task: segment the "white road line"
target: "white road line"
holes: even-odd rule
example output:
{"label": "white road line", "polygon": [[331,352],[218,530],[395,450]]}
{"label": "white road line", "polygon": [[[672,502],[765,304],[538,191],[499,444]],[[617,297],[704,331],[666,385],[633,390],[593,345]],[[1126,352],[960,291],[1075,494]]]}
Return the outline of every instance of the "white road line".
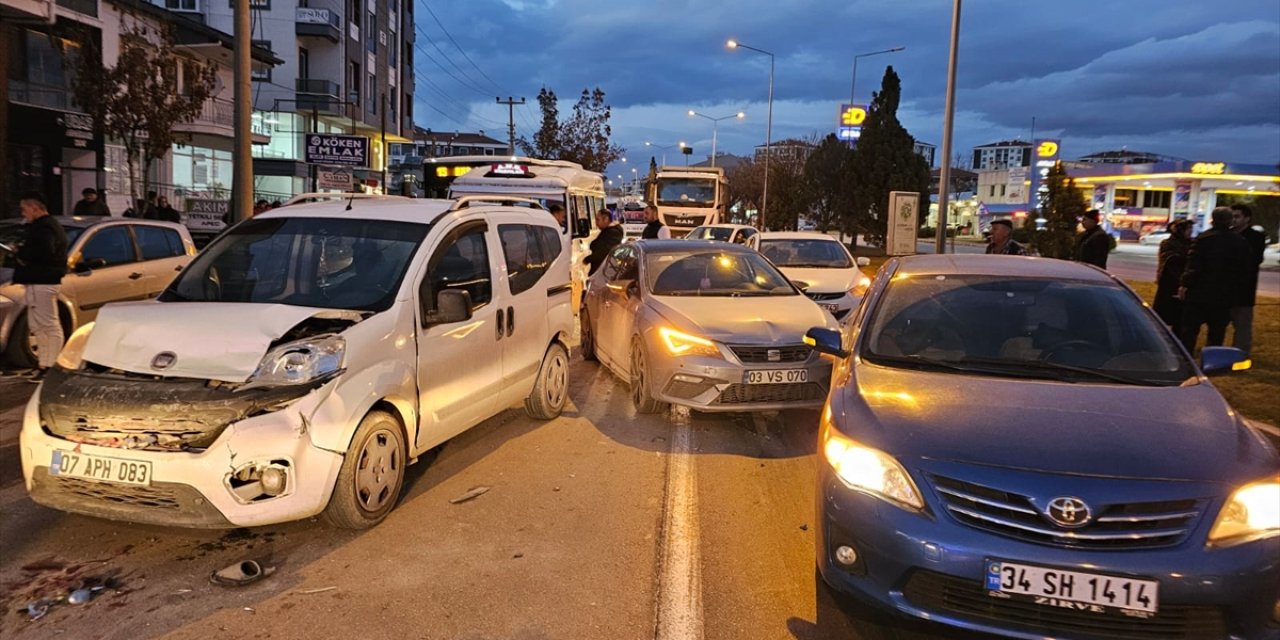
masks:
{"label": "white road line", "polygon": [[1276,437],[1280,437],[1280,429],[1267,423],[1259,421],[1246,419],[1249,425],[1255,428],[1270,434]]}
{"label": "white road line", "polygon": [[656,640],[701,640],[703,636],[703,614],[701,596],[701,564],[699,554],[699,526],[696,492],[696,471],[692,457],[691,434],[687,409],[677,408],[670,413],[675,423],[668,465],[659,583]]}

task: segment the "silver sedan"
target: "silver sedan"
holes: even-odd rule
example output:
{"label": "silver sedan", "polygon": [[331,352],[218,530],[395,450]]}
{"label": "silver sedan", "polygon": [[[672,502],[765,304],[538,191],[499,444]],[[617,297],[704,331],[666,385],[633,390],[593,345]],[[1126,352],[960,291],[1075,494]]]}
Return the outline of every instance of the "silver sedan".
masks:
{"label": "silver sedan", "polygon": [[803,342],[804,333],[814,324],[837,328],[833,318],[798,290],[774,266],[753,250],[727,243],[680,240],[643,240],[618,247],[588,282],[581,311],[582,351],[586,359],[597,359],[630,385],[633,399],[639,412],[657,412],[671,402],[704,411],[743,411],[822,407],[829,386],[831,367]]}

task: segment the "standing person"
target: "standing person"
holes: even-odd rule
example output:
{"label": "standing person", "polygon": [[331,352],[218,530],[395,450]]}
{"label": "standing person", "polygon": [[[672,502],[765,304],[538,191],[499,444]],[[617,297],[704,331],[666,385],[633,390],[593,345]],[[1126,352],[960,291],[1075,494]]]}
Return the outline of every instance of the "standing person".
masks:
{"label": "standing person", "polygon": [[986,248],[985,254],[1026,256],[1027,254],[1022,245],[1012,239],[1012,221],[1005,219],[991,221],[991,234],[990,241]]}
{"label": "standing person", "polygon": [[1249,245],[1249,267],[1245,276],[1239,283],[1237,294],[1229,310],[1230,324],[1234,327],[1233,346],[1249,354],[1252,346],[1252,327],[1260,267],[1263,261],[1267,238],[1264,233],[1252,228],[1252,211],[1248,205],[1235,204],[1230,207],[1232,214],[1231,229],[1245,239]]}
{"label": "standing person", "polygon": [[139,206],[138,217],[146,219],[158,219],[158,194],[154,191],[147,191],[145,200],[140,202]]}
{"label": "standing person", "polygon": [[167,197],[161,196],[157,200],[156,218],[167,222],[180,223],[181,219],[180,213],[170,205]]}
{"label": "standing person", "polygon": [[82,190],[82,199],[75,204],[73,211],[73,216],[109,216],[110,212],[108,207],[104,201],[100,199],[100,196],[96,188],[88,187]]}
{"label": "standing person", "polygon": [[642,235],[642,239],[671,239],[670,231],[659,219],[657,206],[653,204],[647,204],[644,210],[644,218],[646,223]]}
{"label": "standing person", "polygon": [[[32,379],[38,381],[54,363],[62,346],[64,337],[57,307],[57,300],[61,281],[67,270],[68,241],[62,226],[50,216],[43,198],[37,194],[27,194],[20,201],[21,216],[25,221],[23,240],[15,255],[17,265],[14,274],[14,283],[25,285],[25,298],[28,328],[36,337],[38,352],[38,371]],[[22,335],[13,339],[23,339]]]}
{"label": "standing person", "polygon": [[583,260],[589,267],[588,276],[593,275],[608,256],[624,240],[624,232],[621,226],[613,223],[612,217],[608,210],[602,209],[596,213],[595,218],[596,224],[600,232],[595,239],[591,241],[589,246],[590,254]]}
{"label": "standing person", "polygon": [[1100,223],[1101,213],[1096,209],[1091,209],[1086,212],[1081,220],[1084,230],[1077,236],[1073,253],[1073,260],[1087,263],[1105,269],[1110,248],[1111,238],[1102,227]]}
{"label": "standing person", "polygon": [[1178,296],[1180,280],[1187,263],[1187,255],[1190,248],[1192,223],[1188,220],[1183,219],[1170,222],[1167,228],[1170,236],[1161,242],[1159,247],[1157,271],[1157,289],[1153,305],[1155,311],[1173,331],[1175,335],[1181,335],[1180,327],[1183,310],[1183,302]]}
{"label": "standing person", "polygon": [[1208,333],[1205,346],[1221,346],[1224,341],[1226,328],[1230,318],[1230,307],[1236,302],[1240,283],[1247,278],[1251,263],[1250,248],[1247,240],[1231,230],[1231,209],[1220,207],[1213,210],[1211,217],[1211,228],[1198,236],[1191,243],[1187,258],[1187,265],[1180,282],[1179,296],[1185,301],[1181,324],[1181,338],[1188,351],[1193,351],[1202,325],[1208,323]]}

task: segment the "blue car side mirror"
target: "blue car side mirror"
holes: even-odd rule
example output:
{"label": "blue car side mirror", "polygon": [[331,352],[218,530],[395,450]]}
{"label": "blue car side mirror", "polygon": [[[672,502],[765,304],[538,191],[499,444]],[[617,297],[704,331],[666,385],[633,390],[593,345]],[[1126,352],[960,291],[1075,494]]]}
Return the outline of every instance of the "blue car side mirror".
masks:
{"label": "blue car side mirror", "polygon": [[1201,369],[1205,374],[1246,370],[1251,368],[1252,364],[1246,353],[1239,349],[1231,347],[1212,346],[1203,348],[1201,355]]}
{"label": "blue car side mirror", "polygon": [[841,332],[821,327],[813,327],[804,335],[804,342],[808,345],[821,353],[844,359],[850,355],[849,351],[843,349]]}

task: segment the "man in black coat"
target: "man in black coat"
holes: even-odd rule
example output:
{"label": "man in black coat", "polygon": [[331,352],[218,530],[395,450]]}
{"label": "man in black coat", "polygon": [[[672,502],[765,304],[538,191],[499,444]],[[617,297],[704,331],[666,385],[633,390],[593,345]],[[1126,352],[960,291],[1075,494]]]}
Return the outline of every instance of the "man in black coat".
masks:
{"label": "man in black coat", "polygon": [[596,213],[595,219],[597,227],[600,231],[596,238],[591,241],[589,246],[590,254],[583,260],[589,267],[589,275],[594,274],[607,258],[614,248],[620,245],[624,238],[624,231],[622,227],[613,223],[611,213],[607,210],[601,210]]}
{"label": "man in black coat", "polygon": [[1100,223],[1101,213],[1096,209],[1091,209],[1086,212],[1081,220],[1084,230],[1077,236],[1073,253],[1073,260],[1094,265],[1105,270],[1110,249],[1111,238]]}
{"label": "man in black coat", "polygon": [[1264,233],[1253,228],[1251,207],[1243,204],[1235,204],[1230,207],[1232,214],[1231,229],[1245,239],[1250,247],[1250,266],[1246,277],[1240,282],[1236,298],[1229,310],[1230,322],[1234,328],[1233,347],[1240,349],[1247,354],[1251,352],[1252,340],[1252,326],[1260,266],[1263,262],[1267,239]]}
{"label": "man in black coat", "polygon": [[1187,265],[1181,279],[1180,296],[1185,302],[1181,327],[1181,338],[1188,351],[1193,351],[1202,325],[1208,323],[1208,333],[1205,346],[1219,346],[1223,344],[1231,306],[1237,301],[1241,282],[1247,280],[1252,267],[1249,243],[1239,234],[1231,230],[1231,209],[1220,207],[1213,210],[1211,217],[1211,229],[1202,233],[1192,241],[1187,258]]}
{"label": "man in black coat", "polygon": [[106,216],[110,215],[109,209],[96,189],[92,187],[88,187],[82,190],[82,199],[75,204],[72,215],[77,216]]}
{"label": "man in black coat", "polygon": [[[23,239],[14,256],[17,262],[14,274],[14,283],[25,285],[26,322],[29,329],[37,338],[39,370],[34,379],[40,379],[46,370],[53,365],[64,341],[64,337],[57,307],[58,294],[62,278],[67,273],[68,241],[62,225],[49,215],[45,202],[38,194],[28,194],[20,200],[20,211],[25,222]],[[11,335],[10,339],[26,339],[26,332]]]}

